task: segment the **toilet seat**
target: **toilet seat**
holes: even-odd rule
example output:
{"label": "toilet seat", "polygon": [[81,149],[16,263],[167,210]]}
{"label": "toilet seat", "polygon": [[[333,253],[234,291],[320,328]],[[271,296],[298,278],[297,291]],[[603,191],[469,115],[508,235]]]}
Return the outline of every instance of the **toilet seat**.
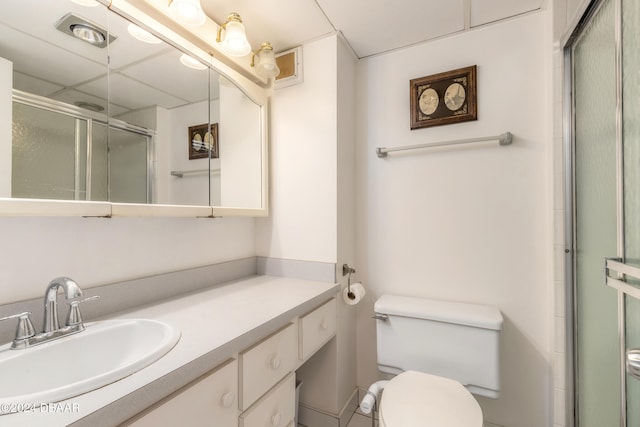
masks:
{"label": "toilet seat", "polygon": [[478,403],[468,390],[458,382],[450,379],[414,371],[406,371],[396,376],[385,386],[382,396],[379,413],[381,427],[482,427],[483,423],[482,413]]}

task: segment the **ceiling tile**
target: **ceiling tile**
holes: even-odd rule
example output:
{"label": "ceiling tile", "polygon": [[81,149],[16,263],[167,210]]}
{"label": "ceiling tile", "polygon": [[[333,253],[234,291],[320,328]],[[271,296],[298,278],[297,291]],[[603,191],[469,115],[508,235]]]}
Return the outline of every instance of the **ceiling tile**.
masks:
{"label": "ceiling tile", "polygon": [[[47,42],[15,30],[4,25],[0,24],[0,56],[12,60],[14,70],[38,78],[65,86],[71,86],[97,77],[104,74],[106,70],[106,50],[104,50],[104,61],[101,65],[68,49],[58,47]],[[69,38],[71,42],[87,45],[86,43],[64,36]]]}
{"label": "ceiling tile", "polygon": [[219,24],[224,23],[229,13],[236,12],[240,14],[244,23],[249,41],[255,50],[265,41],[271,42],[276,51],[282,51],[296,46],[305,42],[334,32],[334,29],[313,0],[272,0],[268,1],[256,0],[201,0],[203,9],[207,15]]}
{"label": "ceiling tile", "polygon": [[507,18],[538,9],[540,8],[543,0],[470,0],[471,4],[470,17],[470,22],[472,27],[481,25]]}
{"label": "ceiling tile", "polygon": [[[131,79],[120,74],[115,73],[109,76],[109,99],[112,103],[132,109],[138,109],[156,105],[166,108],[171,108],[185,104],[185,100],[167,94],[152,87]],[[99,97],[106,97],[106,91],[102,91],[106,86],[106,79],[104,80],[98,80],[85,85],[79,86],[78,90],[88,93],[94,94]]]}
{"label": "ceiling tile", "polygon": [[358,56],[363,57],[413,44],[456,32],[464,29],[463,0],[403,0],[399,1],[385,0],[353,0],[346,2],[339,0],[317,0],[319,4],[335,27],[342,32]]}
{"label": "ceiling tile", "polygon": [[13,85],[14,89],[29,92],[41,96],[48,96],[64,88],[64,87],[50,82],[32,77],[18,72],[13,72]]}
{"label": "ceiling tile", "polygon": [[120,70],[120,73],[124,75],[145,83],[178,98],[192,102],[204,101],[208,99],[209,77],[207,70],[197,70],[186,67],[180,63],[180,59],[181,53],[174,50],[164,54]]}
{"label": "ceiling tile", "polygon": [[[58,101],[73,105],[77,102],[84,102],[99,105],[104,108],[103,112],[106,113],[107,104],[107,100],[103,98],[99,98],[85,93],[74,90],[67,90],[56,94],[51,98]],[[113,115],[113,107],[111,112]]]}

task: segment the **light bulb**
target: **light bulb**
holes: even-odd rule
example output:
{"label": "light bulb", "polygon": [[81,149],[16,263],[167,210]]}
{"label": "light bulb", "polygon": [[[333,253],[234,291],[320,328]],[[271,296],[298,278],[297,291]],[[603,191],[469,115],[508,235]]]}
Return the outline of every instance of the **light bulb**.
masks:
{"label": "light bulb", "polygon": [[172,0],[169,4],[169,8],[172,12],[178,21],[187,25],[196,26],[204,24],[206,20],[206,16],[203,11],[199,0]]}
{"label": "light bulb", "polygon": [[251,47],[247,40],[244,27],[241,22],[231,21],[225,25],[225,35],[222,46],[226,53],[232,56],[245,56],[251,52]]}

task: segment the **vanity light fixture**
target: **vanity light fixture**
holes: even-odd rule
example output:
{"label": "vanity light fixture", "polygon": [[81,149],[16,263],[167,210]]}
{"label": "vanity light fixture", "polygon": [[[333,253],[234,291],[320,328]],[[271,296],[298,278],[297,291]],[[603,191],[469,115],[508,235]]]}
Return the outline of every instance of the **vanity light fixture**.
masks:
{"label": "vanity light fixture", "polygon": [[[216,42],[221,43],[221,46],[227,55],[235,57],[241,57],[251,53],[251,47],[247,39],[244,26],[242,23],[242,19],[238,13],[233,12],[228,16],[227,21],[218,28]],[[222,30],[226,32],[223,40],[222,38]]]}
{"label": "vanity light fixture", "polygon": [[182,54],[180,58],[180,62],[184,65],[190,68],[198,70],[206,70],[208,67],[192,57],[186,54]]}
{"label": "vanity light fixture", "polygon": [[[277,77],[281,71],[277,65],[273,48],[270,42],[263,42],[259,50],[252,54],[252,58],[251,66],[256,68],[256,75],[267,79]],[[256,63],[256,56],[258,60]]]}
{"label": "vanity light fixture", "polygon": [[168,5],[171,12],[178,21],[186,25],[197,26],[204,24],[206,20],[206,16],[202,8],[199,0],[170,0]]}
{"label": "vanity light fixture", "polygon": [[154,44],[159,44],[163,42],[161,40],[146,30],[132,23],[128,24],[128,32],[136,39],[145,43]]}

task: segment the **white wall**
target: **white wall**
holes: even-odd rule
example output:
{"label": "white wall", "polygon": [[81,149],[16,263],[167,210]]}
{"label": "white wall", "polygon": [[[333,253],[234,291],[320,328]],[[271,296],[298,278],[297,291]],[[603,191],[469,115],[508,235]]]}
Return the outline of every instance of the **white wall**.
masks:
{"label": "white wall", "polygon": [[219,86],[220,124],[219,130],[220,168],[220,205],[227,207],[254,208],[265,206],[262,202],[262,155],[260,106],[251,101],[245,94],[234,85],[225,81]]}
{"label": "white wall", "polygon": [[109,283],[241,258],[255,256],[253,219],[237,218],[201,218],[80,218],[0,217],[0,233],[2,240],[0,247],[0,304],[41,297],[49,280],[59,276],[69,276],[78,282],[83,289]]}
{"label": "white wall", "polygon": [[[346,286],[346,278],[341,276],[342,263],[355,264],[355,156],[355,59],[337,36],[333,35],[303,46],[304,83],[275,90],[271,105],[271,156],[270,217],[257,220],[257,247],[259,256],[333,263],[337,264],[337,280]],[[301,368],[297,374],[304,384],[301,390],[300,401],[307,406],[335,416],[339,414],[356,387],[356,341],[355,334],[356,310],[338,299],[338,331],[336,337]]]}
{"label": "white wall", "polygon": [[259,256],[336,263],[336,213],[337,209],[336,188],[337,173],[336,150],[336,107],[337,103],[336,82],[336,40],[333,36],[305,45],[303,54],[304,66],[304,83],[277,90],[272,98],[270,116],[270,217],[257,221],[257,240],[256,245]]}
{"label": "white wall", "polygon": [[[502,390],[500,400],[479,399],[487,421],[507,426],[541,426],[550,424],[552,320],[550,267],[552,260],[550,181],[550,73],[551,46],[546,11],[541,12],[365,60],[359,63],[357,95],[358,114],[357,183],[357,264],[369,289],[370,299],[358,309],[358,385],[365,388],[378,378],[375,363],[375,325],[371,318],[374,299],[386,293],[486,304],[500,307],[505,320],[502,336]],[[409,80],[474,64],[478,66],[478,121],[410,131],[409,125]],[[375,156],[375,147],[389,147],[498,134],[510,130],[515,136],[513,146],[504,147],[488,144],[408,152],[380,159]]]}
{"label": "white wall", "polygon": [[[341,279],[342,289],[346,286],[346,278],[341,275],[342,264],[346,263],[356,270],[353,281],[357,280],[359,267],[356,262],[355,233],[356,224],[355,151],[356,142],[355,133],[356,95],[355,97],[356,67],[355,58],[351,50],[338,37],[337,50],[338,79],[337,84],[338,101],[337,108],[337,189],[337,268],[338,272],[337,277]],[[357,307],[350,306],[339,299],[339,322],[341,329],[337,337],[338,350],[337,373],[338,382],[336,394],[339,406],[345,403],[357,383],[357,333],[356,329],[357,315]]]}

